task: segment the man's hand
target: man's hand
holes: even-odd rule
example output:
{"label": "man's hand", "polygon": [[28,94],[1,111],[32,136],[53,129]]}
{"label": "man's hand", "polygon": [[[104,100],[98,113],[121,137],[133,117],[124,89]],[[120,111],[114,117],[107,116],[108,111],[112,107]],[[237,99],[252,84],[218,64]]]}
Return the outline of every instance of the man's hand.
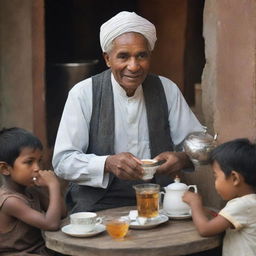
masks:
{"label": "man's hand", "polygon": [[160,174],[164,174],[166,175],[179,171],[184,168],[191,167],[192,165],[192,163],[189,158],[186,154],[185,152],[164,152],[155,157],[155,159],[159,161],[162,160],[166,160],[166,162],[160,166],[157,170],[157,173]]}
{"label": "man's hand", "polygon": [[141,166],[142,162],[137,158],[130,153],[125,152],[127,153],[120,153],[115,155],[111,155],[107,157],[105,164],[105,171],[107,172],[111,172],[116,176],[121,179],[132,180],[141,179],[143,174],[143,170]]}

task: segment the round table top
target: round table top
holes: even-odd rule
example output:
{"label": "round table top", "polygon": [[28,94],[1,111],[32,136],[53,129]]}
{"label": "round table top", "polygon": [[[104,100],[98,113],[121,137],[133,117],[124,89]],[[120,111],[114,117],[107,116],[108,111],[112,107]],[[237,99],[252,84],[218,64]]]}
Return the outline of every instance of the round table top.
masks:
{"label": "round table top", "polygon": [[[57,231],[48,231],[44,232],[47,247],[53,250],[64,254],[73,255],[85,255],[85,251],[87,256],[131,256],[141,256],[139,255],[156,256],[160,255],[171,256],[184,255],[212,249],[221,245],[221,236],[205,237],[201,237],[198,233],[191,219],[181,220],[170,220],[162,224],[151,229],[130,229],[126,237],[121,241],[114,240],[108,235],[106,231],[93,237],[80,238],[74,237],[64,234],[61,230]],[[98,216],[112,216],[120,214],[124,215],[128,215],[130,210],[135,208],[129,207],[121,207],[98,212],[97,211]],[[62,226],[68,223],[68,219],[65,219]]]}

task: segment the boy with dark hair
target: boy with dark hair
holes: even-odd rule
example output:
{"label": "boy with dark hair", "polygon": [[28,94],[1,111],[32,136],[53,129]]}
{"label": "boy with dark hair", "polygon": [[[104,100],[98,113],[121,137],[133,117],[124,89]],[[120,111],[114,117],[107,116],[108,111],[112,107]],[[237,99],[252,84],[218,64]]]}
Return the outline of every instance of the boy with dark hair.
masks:
{"label": "boy with dark hair", "polygon": [[[54,255],[53,252],[45,248],[44,241],[41,234],[41,230],[58,230],[61,217],[65,215],[65,207],[61,196],[60,185],[57,178],[53,172],[40,169],[40,164],[42,157],[42,151],[43,147],[39,139],[31,133],[23,129],[15,128],[4,129],[0,131],[0,172],[4,178],[3,184],[0,188],[0,255],[6,256],[9,255],[20,255],[25,256],[34,255]],[[46,192],[42,187],[47,188]]]}
{"label": "boy with dark hair", "polygon": [[211,154],[212,164],[215,180],[215,187],[220,196],[224,199],[228,201],[226,205],[215,218],[208,220],[204,212],[201,199],[198,194],[190,192],[186,192],[183,197],[183,201],[189,204],[192,210],[192,218],[201,236],[212,236],[226,231],[223,243],[222,256],[255,256],[256,250],[256,196],[255,192],[256,188],[256,145],[252,143],[247,139],[237,139],[222,144],[215,148]]}

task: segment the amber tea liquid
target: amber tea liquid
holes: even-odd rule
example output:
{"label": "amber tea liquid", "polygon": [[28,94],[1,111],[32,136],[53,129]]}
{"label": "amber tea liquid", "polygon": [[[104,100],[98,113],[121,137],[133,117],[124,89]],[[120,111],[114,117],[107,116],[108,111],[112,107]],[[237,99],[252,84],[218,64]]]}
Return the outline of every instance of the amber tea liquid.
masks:
{"label": "amber tea liquid", "polygon": [[154,190],[150,191],[148,190],[144,190],[146,191],[141,191],[136,193],[137,205],[138,215],[141,217],[152,218],[158,216],[159,212],[159,192]]}
{"label": "amber tea liquid", "polygon": [[129,227],[129,223],[127,221],[119,220],[118,219],[116,220],[108,221],[106,224],[106,228],[109,235],[113,238],[117,239],[121,239],[127,234]]}

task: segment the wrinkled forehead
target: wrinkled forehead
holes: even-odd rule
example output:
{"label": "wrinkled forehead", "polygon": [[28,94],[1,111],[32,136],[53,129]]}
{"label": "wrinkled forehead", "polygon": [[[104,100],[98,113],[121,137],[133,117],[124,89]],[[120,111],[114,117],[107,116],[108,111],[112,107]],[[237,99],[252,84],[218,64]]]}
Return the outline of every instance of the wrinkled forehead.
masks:
{"label": "wrinkled forehead", "polygon": [[150,46],[148,41],[142,34],[135,32],[127,32],[115,38],[109,46],[107,50],[107,53],[109,53],[113,50],[119,50],[128,48],[130,49],[135,48],[140,51],[150,51]]}

